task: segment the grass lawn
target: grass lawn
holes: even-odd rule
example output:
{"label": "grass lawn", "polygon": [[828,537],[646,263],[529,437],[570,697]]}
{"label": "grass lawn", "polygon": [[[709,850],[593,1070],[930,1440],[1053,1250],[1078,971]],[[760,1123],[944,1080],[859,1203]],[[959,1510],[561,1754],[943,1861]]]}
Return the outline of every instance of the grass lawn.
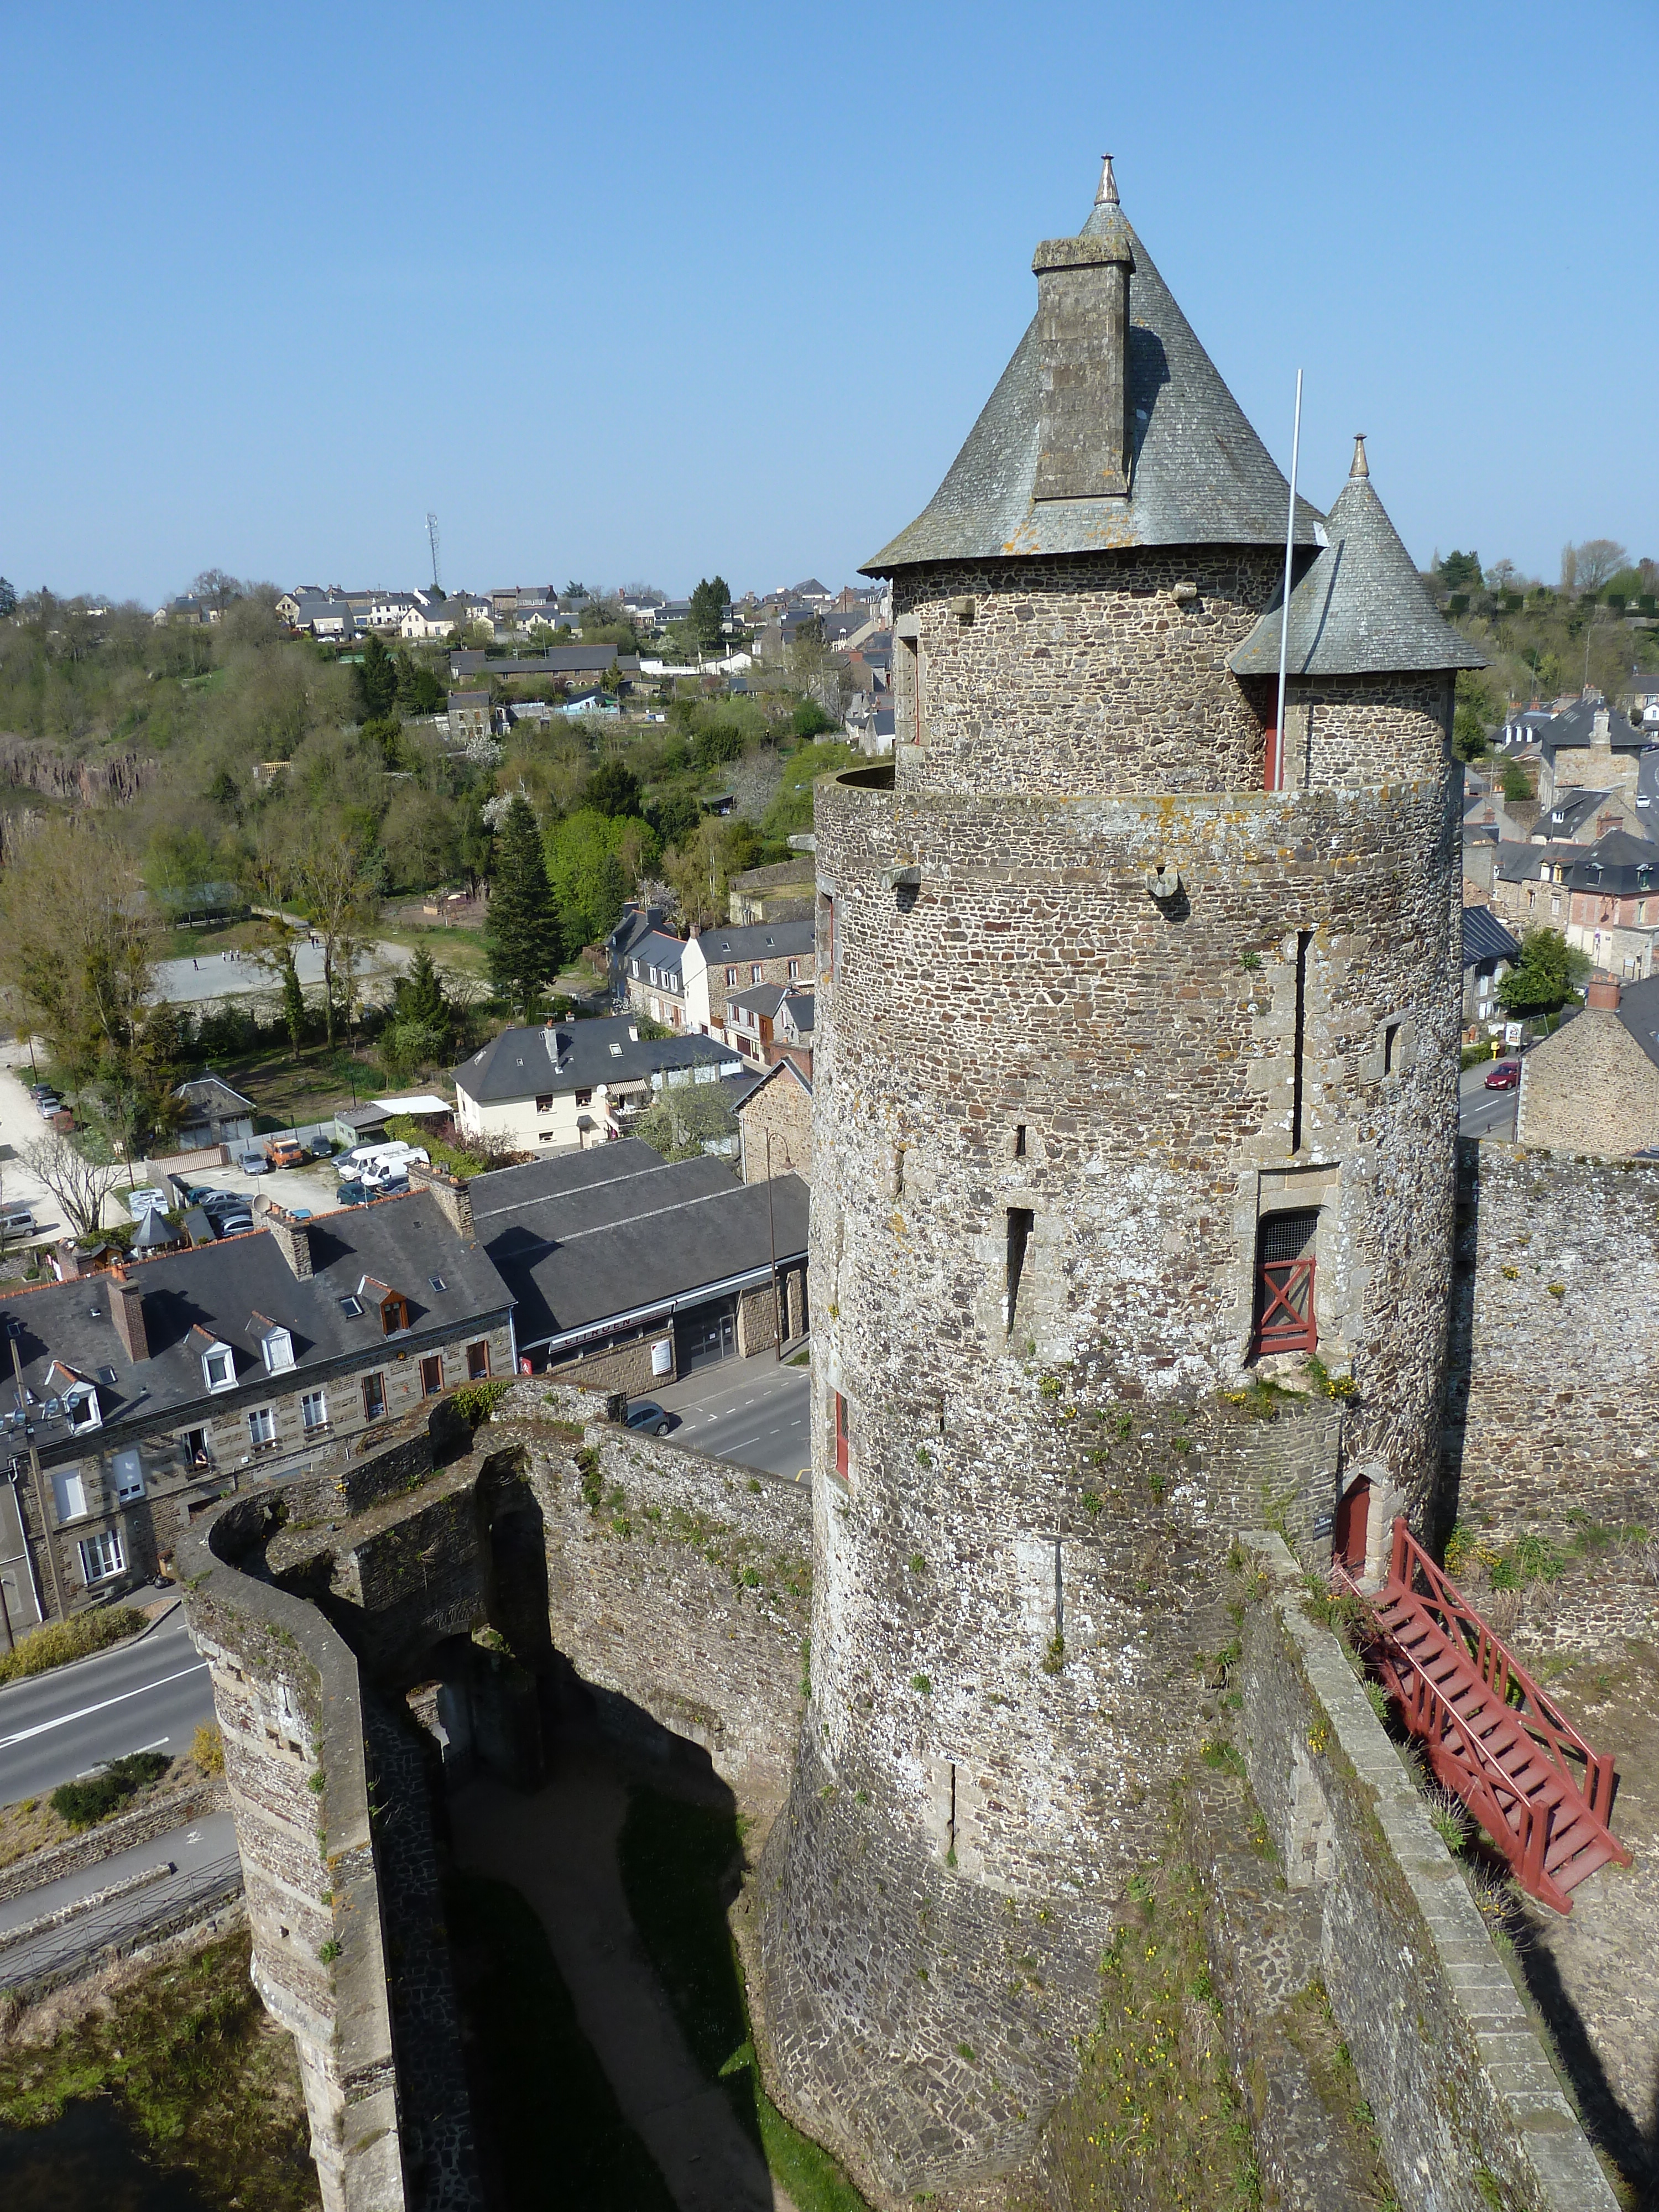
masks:
{"label": "grass lawn", "polygon": [[866,2212],[866,2203],[827,2152],[793,2127],[766,2095],[755,2060],[742,1974],[726,1916],[726,1890],[742,1856],[736,1815],[641,1787],[633,1789],[618,1850],[629,1912],[694,2058],[709,2079],[725,2087],[739,2123],[764,2155],[768,2168],[801,2212]]}
{"label": "grass lawn", "polygon": [[494,2167],[500,2201],[516,2212],[672,2212],[673,2200],[653,2158],[618,2109],[608,2081],[580,2027],[573,2004],[535,1911],[511,1886],[471,1874],[454,1877],[447,1892],[447,1914],[462,2002],[474,2035],[472,2076],[477,2131],[486,2164]]}
{"label": "grass lawn", "polygon": [[249,1981],[249,1936],[240,1932],[190,1954],[161,1963],[119,1993],[106,2008],[76,2022],[49,2045],[0,2045],[0,2133],[52,2125],[70,2104],[104,2096],[112,2099],[155,2164],[188,2174],[203,2199],[229,2212],[309,2212],[319,2199],[293,2039],[270,2024]]}
{"label": "grass lawn", "polygon": [[209,1063],[215,1073],[255,1103],[257,1130],[271,1130],[323,1120],[337,1107],[351,1103],[354,1079],[358,1103],[386,1091],[386,1085],[379,1063],[355,1056],[342,1043],[331,1048],[321,1044],[302,1048],[297,1055],[286,1045],[267,1047],[255,1053]]}
{"label": "grass lawn", "polygon": [[216,956],[225,950],[251,950],[259,942],[263,924],[253,919],[233,922],[212,923],[199,928],[183,927],[158,930],[153,942],[153,955],[158,960]]}
{"label": "grass lawn", "polygon": [[415,951],[425,947],[441,972],[447,969],[482,977],[484,973],[484,947],[482,930],[470,927],[416,925],[386,917],[378,927],[379,939],[403,945]]}

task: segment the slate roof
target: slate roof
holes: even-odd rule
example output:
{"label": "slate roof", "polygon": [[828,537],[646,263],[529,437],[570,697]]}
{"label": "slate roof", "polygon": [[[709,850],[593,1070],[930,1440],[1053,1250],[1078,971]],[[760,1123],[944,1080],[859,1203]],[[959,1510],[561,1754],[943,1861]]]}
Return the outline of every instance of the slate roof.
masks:
{"label": "slate roof", "polygon": [[1607,713],[1607,735],[1602,741],[1615,750],[1641,749],[1653,743],[1652,735],[1634,726],[1619,709],[1607,709],[1598,698],[1579,701],[1547,719],[1540,733],[1547,752],[1561,746],[1572,747],[1589,746],[1595,743],[1595,722],[1598,713]]}
{"label": "slate roof", "polygon": [[1568,842],[1538,843],[1501,841],[1498,846],[1497,869],[1499,877],[1507,881],[1541,880],[1540,870],[1548,866],[1570,867],[1583,857],[1585,848]]}
{"label": "slate roof", "polygon": [[[1111,200],[1097,199],[1081,235],[1127,234],[1134,263],[1129,283],[1128,402],[1135,445],[1127,497],[1036,499],[1041,413],[1037,332],[1035,317],[945,478],[922,514],[864,565],[864,574],[883,576],[911,563],[1170,544],[1285,543],[1289,486],[1186,320],[1140,240],[1121,215],[1113,186]],[[1305,545],[1322,543],[1318,510],[1298,498],[1297,541]]]}
{"label": "slate roof", "polygon": [[769,984],[732,994],[726,1000],[728,1008],[738,1007],[767,1019],[773,1018],[789,994],[787,985]]}
{"label": "slate roof", "polygon": [[614,662],[627,672],[638,673],[639,657],[624,654],[611,644],[549,648],[545,653],[520,657],[490,657],[483,648],[459,648],[450,655],[452,677],[459,679],[487,672],[493,678],[538,676],[565,676],[581,673],[603,673]]}
{"label": "slate roof", "polygon": [[254,1110],[252,1102],[216,1075],[210,1073],[185,1081],[177,1086],[173,1095],[196,1109],[220,1116],[249,1115]]}
{"label": "slate roof", "polygon": [[[164,1429],[197,1407],[217,1410],[265,1401],[332,1371],[351,1371],[507,1314],[509,1292],[480,1242],[462,1243],[432,1197],[412,1194],[318,1217],[308,1223],[314,1273],[307,1280],[295,1278],[270,1231],[262,1230],[129,1265],[127,1279],[139,1289],[149,1357],[137,1364],[129,1358],[111,1316],[112,1278],[100,1273],[11,1295],[0,1304],[0,1321],[18,1322],[24,1382],[43,1403],[36,1419],[42,1453],[70,1442],[65,1423],[44,1419],[47,1372],[56,1361],[95,1384],[105,1433],[129,1419]],[[410,1329],[388,1340],[373,1308],[351,1316],[340,1305],[367,1275],[393,1284],[410,1301]],[[228,1344],[234,1354],[238,1389],[210,1394],[191,1337]],[[273,1376],[262,1364],[257,1315],[272,1319],[292,1334],[295,1368]],[[0,1407],[14,1403],[10,1392],[0,1389]]]}
{"label": "slate roof", "polygon": [[812,1094],[812,1081],[793,1059],[785,1058],[777,1062],[766,1073],[756,1081],[747,1097],[742,1103],[745,1106],[763,1090],[775,1080],[793,1081],[803,1091],[810,1101]]}
{"label": "slate roof", "polygon": [[1650,841],[1636,838],[1623,829],[1613,830],[1588,847],[1577,847],[1567,880],[1570,889],[1610,895],[1635,893],[1656,889],[1653,878],[1659,873],[1659,849]]}
{"label": "slate roof", "polygon": [[451,1082],[480,1103],[494,1103],[645,1079],[659,1071],[706,1066],[732,1073],[742,1072],[731,1050],[701,1035],[650,1040],[631,1037],[629,1017],[509,1029],[451,1073]]}
{"label": "slate roof", "polygon": [[1486,961],[1503,960],[1512,963],[1519,958],[1521,944],[1498,919],[1489,907],[1465,905],[1462,913],[1462,965],[1466,969]]}
{"label": "slate roof", "polygon": [[709,927],[698,933],[696,941],[709,964],[805,957],[814,950],[814,924],[811,919],[727,927]]}
{"label": "slate roof", "polygon": [[1558,794],[1556,803],[1547,810],[1540,809],[1539,823],[1547,823],[1550,836],[1570,842],[1577,830],[1612,795],[1607,790],[1573,788]]}
{"label": "slate roof", "polygon": [[[1363,438],[1358,438],[1351,475],[1326,520],[1328,542],[1291,590],[1287,643],[1287,673],[1297,678],[1485,667],[1486,659],[1443,618],[1370,484]],[[1277,676],[1280,649],[1282,586],[1250,634],[1228,659],[1236,675]]]}
{"label": "slate roof", "polygon": [[516,1338],[521,1348],[599,1326],[618,1317],[699,1302],[714,1285],[769,1268],[774,1236],[779,1262],[803,1255],[807,1246],[807,1187],[796,1177],[780,1178],[772,1185],[770,1232],[766,1187],[738,1183],[726,1164],[709,1155],[670,1164],[637,1139],[598,1146],[585,1153],[493,1172],[471,1183],[475,1224],[490,1257],[514,1297]]}
{"label": "slate roof", "polygon": [[815,1030],[815,994],[792,991],[786,994],[783,1005],[798,1033],[804,1036],[810,1036]]}
{"label": "slate roof", "polygon": [[639,963],[642,970],[639,981],[648,981],[649,969],[653,964],[665,978],[671,975],[675,979],[672,988],[678,989],[685,942],[662,932],[652,930],[638,937],[628,946],[626,957],[629,963]]}

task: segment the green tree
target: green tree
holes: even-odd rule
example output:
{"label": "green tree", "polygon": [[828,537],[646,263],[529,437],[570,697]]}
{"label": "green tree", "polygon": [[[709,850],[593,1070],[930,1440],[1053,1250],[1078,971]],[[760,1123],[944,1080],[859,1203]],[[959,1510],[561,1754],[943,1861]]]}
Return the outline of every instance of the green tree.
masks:
{"label": "green tree", "polygon": [[702,580],[690,596],[689,620],[698,645],[705,651],[715,651],[722,643],[724,622],[732,595],[723,578],[717,574],[714,578]]}
{"label": "green tree", "polygon": [[408,974],[398,980],[393,999],[400,1018],[434,1027],[447,1027],[451,1011],[441,981],[428,950],[423,945],[418,949]]}
{"label": "green tree", "polygon": [[1500,773],[1500,786],[1504,798],[1510,802],[1523,802],[1534,797],[1534,783],[1527,769],[1518,760],[1506,759],[1503,763]]}
{"label": "green tree", "polygon": [[656,840],[646,824],[631,817],[608,817],[585,806],[549,828],[546,842],[548,878],[557,909],[562,936],[568,949],[600,942],[614,926],[635,875],[656,863]]}
{"label": "green tree", "polygon": [[1497,720],[1497,704],[1487,684],[1476,672],[1462,671],[1457,676],[1452,747],[1457,758],[1468,763],[1482,757],[1488,751],[1488,726]]}
{"label": "green tree", "polygon": [[410,719],[437,713],[446,706],[446,693],[430,666],[416,662],[411,654],[395,656],[398,672],[395,698],[398,712]]}
{"label": "green tree", "polygon": [[793,736],[805,740],[840,726],[815,698],[806,698],[793,709],[790,725]]}
{"label": "green tree", "polygon": [[397,702],[399,673],[396,661],[380,636],[372,631],[365,641],[362,661],[355,672],[362,720],[368,721],[392,714]]}
{"label": "green tree", "polygon": [[516,795],[508,807],[497,839],[495,872],[484,934],[488,970],[496,995],[528,1019],[547,983],[558,973],[562,955],[560,927],[549,881],[542,837],[526,800]]}
{"label": "green tree", "polygon": [[582,793],[581,805],[608,817],[636,817],[641,813],[641,787],[638,776],[620,761],[611,760],[603,763],[588,779]]}
{"label": "green tree", "polygon": [[1453,550],[1438,564],[1442,588],[1449,592],[1465,590],[1478,590],[1482,587],[1483,576],[1478,553],[1472,550],[1467,553]]}
{"label": "green tree", "polygon": [[697,1157],[708,1143],[731,1139],[736,1133],[736,1120],[718,1085],[690,1083],[664,1084],[653,1104],[635,1124],[634,1133],[671,1162]]}
{"label": "green tree", "polygon": [[1520,959],[1498,984],[1498,1000],[1506,1013],[1516,1017],[1557,1012],[1588,978],[1592,969],[1589,957],[1569,944],[1562,932],[1544,926],[1523,934]]}

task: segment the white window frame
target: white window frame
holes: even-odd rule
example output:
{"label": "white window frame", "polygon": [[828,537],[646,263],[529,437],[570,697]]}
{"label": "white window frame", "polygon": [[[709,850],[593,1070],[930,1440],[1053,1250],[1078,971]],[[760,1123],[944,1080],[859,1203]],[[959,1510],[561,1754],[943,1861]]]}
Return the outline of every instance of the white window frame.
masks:
{"label": "white window frame", "polygon": [[83,1583],[88,1586],[118,1576],[125,1571],[125,1548],[119,1532],[112,1528],[105,1528],[80,1541],[77,1547],[81,1562]]}
{"label": "white window frame", "polygon": [[[228,1346],[216,1341],[202,1356],[202,1366],[205,1385],[210,1392],[221,1392],[235,1387],[236,1382],[234,1358]],[[222,1376],[216,1376],[216,1367],[222,1363],[224,1371]]]}
{"label": "white window frame", "polygon": [[[96,1389],[89,1385],[74,1387],[64,1394],[64,1405],[70,1435],[80,1435],[101,1426],[101,1415]],[[76,1419],[77,1407],[82,1418]]]}
{"label": "white window frame", "polygon": [[141,1452],[137,1447],[127,1449],[115,1454],[111,1466],[118,1499],[123,1503],[141,1501],[146,1496],[146,1491]]}
{"label": "white window frame", "polygon": [[[316,1433],[330,1425],[325,1389],[319,1389],[302,1394],[301,1400],[302,1426],[307,1436]],[[312,1418],[314,1408],[317,1418]]]}
{"label": "white window frame", "polygon": [[286,1328],[278,1327],[272,1329],[261,1340],[261,1352],[266,1371],[272,1374],[292,1370],[295,1364],[292,1336]]}
{"label": "white window frame", "polygon": [[246,1416],[252,1449],[258,1450],[274,1445],[276,1440],[275,1409],[268,1405],[248,1409]]}
{"label": "white window frame", "polygon": [[78,1468],[62,1471],[54,1471],[52,1476],[54,1506],[58,1526],[64,1526],[87,1516],[88,1511],[82,1472]]}

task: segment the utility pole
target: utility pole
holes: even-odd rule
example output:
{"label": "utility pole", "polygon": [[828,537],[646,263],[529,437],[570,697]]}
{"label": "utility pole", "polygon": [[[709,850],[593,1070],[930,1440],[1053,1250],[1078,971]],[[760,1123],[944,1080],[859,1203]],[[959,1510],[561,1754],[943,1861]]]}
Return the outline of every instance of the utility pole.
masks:
{"label": "utility pole", "polygon": [[[33,1434],[33,1425],[29,1422],[18,1346],[19,1324],[12,1321],[8,1328],[19,1414],[23,1419],[35,1508],[46,1547],[54,1601],[58,1620],[68,1620],[55,1529],[47,1514],[39,1452]],[[27,1553],[27,1534],[23,1544]]]}
{"label": "utility pole", "polygon": [[784,1333],[781,1304],[777,1273],[770,1162],[770,1131],[766,1135],[766,1171],[771,1279],[775,1309],[775,1364],[781,1364]]}

